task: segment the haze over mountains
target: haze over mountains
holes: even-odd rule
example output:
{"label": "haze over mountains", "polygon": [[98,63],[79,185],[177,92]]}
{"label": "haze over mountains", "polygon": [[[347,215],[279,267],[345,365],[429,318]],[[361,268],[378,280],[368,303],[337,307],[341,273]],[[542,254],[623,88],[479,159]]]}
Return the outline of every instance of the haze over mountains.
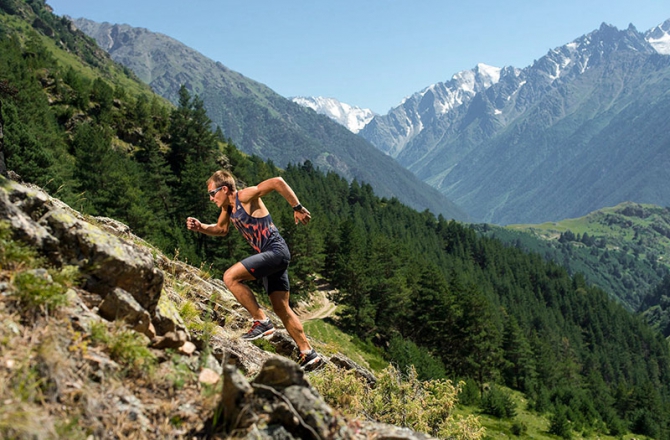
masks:
{"label": "haze over mountains", "polygon": [[418,210],[428,209],[435,214],[442,214],[447,218],[465,220],[469,216],[438,191],[420,180],[390,157],[381,152],[368,142],[332,120],[279,95],[267,87],[225,67],[166,35],[126,25],[99,23],[84,19],[78,19],[73,22],[81,30],[93,38],[116,61],[132,70],[157,93],[174,103],[178,103],[180,86],[185,85],[189,92],[200,97],[210,118],[242,151],[272,160],[277,165],[283,167],[290,163],[298,164],[308,160],[325,171],[334,171],[348,179],[370,184],[378,195],[385,197],[396,197],[403,203]]}
{"label": "haze over mountains", "polygon": [[[455,74],[449,82],[433,84],[407,98],[387,114],[371,117],[372,112],[327,98],[295,98],[290,103],[267,88],[200,55],[168,37],[123,25],[99,24],[80,19],[74,22],[85,32],[95,37],[114,59],[130,68],[162,95],[175,102],[179,85],[184,83],[203,98],[209,115],[243,150],[269,158],[282,165],[307,159],[322,167],[371,183],[382,196],[394,195],[397,168],[369,151],[369,144],[355,140],[310,111],[298,110],[295,101],[348,127],[462,208],[475,221],[503,224],[544,222],[576,217],[626,201],[670,205],[669,167],[670,157],[670,134],[667,129],[670,117],[670,20],[642,34],[631,25],[625,31],[606,25],[549,52],[526,68],[489,66],[480,62],[475,68]],[[424,191],[419,187],[399,197],[406,204]],[[419,206],[434,208],[440,201],[424,202]],[[458,212],[451,204],[449,212]]]}
{"label": "haze over mountains", "polygon": [[644,33],[638,32],[633,26],[621,31],[605,24],[598,29],[548,53],[523,70],[513,67],[497,68],[480,64],[473,69],[457,73],[450,81],[432,85],[409,97],[386,115],[377,116],[358,133],[441,191],[478,220],[494,223],[537,223],[579,216],[606,206],[613,206],[626,200],[663,205],[670,203],[667,165],[670,160],[670,137],[667,132],[670,37],[670,20]]}

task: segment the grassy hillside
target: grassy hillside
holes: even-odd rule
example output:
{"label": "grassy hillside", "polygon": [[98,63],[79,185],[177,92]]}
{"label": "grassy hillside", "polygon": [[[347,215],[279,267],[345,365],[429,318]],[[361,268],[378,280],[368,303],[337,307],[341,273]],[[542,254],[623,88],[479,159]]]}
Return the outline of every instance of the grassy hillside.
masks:
{"label": "grassy hillside", "polygon": [[[45,11],[38,15],[26,4],[16,1],[15,14],[0,14],[0,24],[14,35],[24,42],[31,38],[39,38],[40,42],[63,69],[73,68],[85,78],[92,80],[101,76],[122,88],[131,96],[146,94],[155,95],[150,87],[142,82],[128,69],[113,61],[106,52],[98,47],[94,40],[83,33],[75,30],[69,20],[58,18]],[[33,22],[32,27],[27,21]]]}
{"label": "grassy hillside", "polygon": [[486,225],[475,227],[485,235],[495,237],[507,243],[539,254],[562,265],[572,273],[582,273],[589,282],[599,286],[623,304],[629,311],[637,311],[645,295],[670,272],[670,209],[652,205],[627,202],[616,206],[599,210],[583,217],[534,225],[512,225],[502,228]]}

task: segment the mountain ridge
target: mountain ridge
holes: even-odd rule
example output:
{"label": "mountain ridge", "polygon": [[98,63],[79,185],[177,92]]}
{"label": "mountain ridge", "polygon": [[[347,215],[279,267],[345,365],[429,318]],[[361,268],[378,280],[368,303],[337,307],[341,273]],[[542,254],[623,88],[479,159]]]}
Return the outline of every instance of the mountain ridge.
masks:
{"label": "mountain ridge", "polygon": [[210,119],[245,152],[269,159],[283,167],[290,163],[309,161],[325,170],[335,171],[349,180],[354,179],[371,184],[377,193],[385,197],[396,197],[405,204],[419,210],[428,209],[432,212],[461,220],[470,218],[467,214],[443,195],[417,178],[410,172],[363,139],[325,116],[319,115],[275,93],[271,89],[236,72],[167,36],[127,25],[94,22],[86,19],[75,19],[74,23],[81,30],[109,49],[112,59],[134,71],[160,95],[173,102],[177,102],[179,89],[183,83],[192,94],[200,96]]}
{"label": "mountain ridge", "polygon": [[670,18],[663,23],[649,30],[645,34],[645,38],[654,48],[657,52],[661,54],[670,55]]}

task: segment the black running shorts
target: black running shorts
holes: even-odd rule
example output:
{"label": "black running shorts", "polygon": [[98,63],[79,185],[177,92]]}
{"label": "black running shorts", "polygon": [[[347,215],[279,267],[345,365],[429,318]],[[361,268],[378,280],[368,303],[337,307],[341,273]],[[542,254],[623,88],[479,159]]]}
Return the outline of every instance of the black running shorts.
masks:
{"label": "black running shorts", "polygon": [[244,259],[240,263],[257,279],[262,279],[266,291],[268,295],[276,291],[290,291],[290,286],[288,274],[288,268],[290,260],[290,253],[285,242],[282,240],[272,244],[269,249]]}

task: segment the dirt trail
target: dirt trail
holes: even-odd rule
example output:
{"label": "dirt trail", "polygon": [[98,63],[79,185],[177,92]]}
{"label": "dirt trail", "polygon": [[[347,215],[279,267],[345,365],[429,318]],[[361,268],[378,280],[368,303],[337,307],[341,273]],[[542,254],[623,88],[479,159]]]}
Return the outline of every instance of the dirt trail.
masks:
{"label": "dirt trail", "polygon": [[311,304],[300,302],[294,310],[302,322],[317,319],[323,319],[332,315],[336,309],[336,304],[330,301],[332,296],[336,291],[325,279],[317,279],[317,291],[312,297]]}

